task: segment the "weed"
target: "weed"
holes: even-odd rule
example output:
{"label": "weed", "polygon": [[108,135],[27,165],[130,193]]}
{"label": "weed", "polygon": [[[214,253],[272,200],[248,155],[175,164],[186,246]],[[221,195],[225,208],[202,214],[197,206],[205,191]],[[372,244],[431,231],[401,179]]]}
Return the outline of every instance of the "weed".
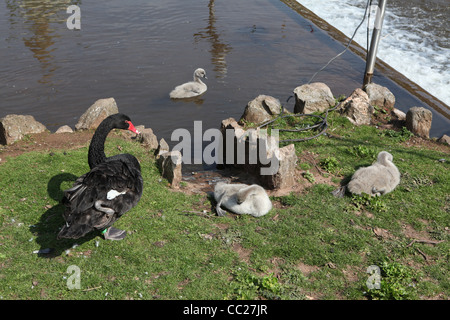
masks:
{"label": "weed", "polygon": [[365,193],[360,194],[362,195],[353,194],[351,200],[351,204],[356,207],[357,210],[360,210],[365,209],[370,211],[379,212],[385,212],[389,209],[385,203],[383,198],[379,197],[371,196]]}
{"label": "weed", "polygon": [[397,140],[401,142],[404,142],[410,139],[410,138],[415,135],[409,131],[406,127],[401,127],[403,128],[399,131],[392,130],[390,129],[382,131],[379,134],[380,136],[385,137],[395,138]]}
{"label": "weed", "polygon": [[307,171],[302,174],[304,178],[310,182],[310,183],[314,183],[315,181],[315,179],[312,173],[309,172],[309,170],[305,170]]}
{"label": "weed", "polygon": [[320,162],[320,166],[325,170],[330,173],[337,173],[337,172],[340,168],[338,160],[334,157],[333,156],[329,156]]}
{"label": "weed", "polygon": [[384,107],[380,107],[375,105],[374,108],[374,115],[377,115],[379,113],[386,114],[388,113],[388,109]]}
{"label": "weed", "polygon": [[235,272],[234,279],[230,284],[232,291],[231,295],[230,293],[227,298],[239,300],[246,300],[255,299],[259,297],[263,297],[267,299],[278,299],[281,292],[282,286],[272,272],[268,275],[260,277],[246,271],[240,268],[239,269]]}
{"label": "weed", "polygon": [[355,146],[349,147],[349,153],[355,156],[362,158],[371,158],[375,159],[377,153],[375,149],[362,145],[359,145]]}
{"label": "weed", "polygon": [[388,262],[384,261],[380,267],[381,273],[380,289],[373,288],[367,289],[366,296],[371,299],[380,300],[398,300],[413,299],[415,296],[415,287],[413,280],[416,275],[413,270],[396,262]]}

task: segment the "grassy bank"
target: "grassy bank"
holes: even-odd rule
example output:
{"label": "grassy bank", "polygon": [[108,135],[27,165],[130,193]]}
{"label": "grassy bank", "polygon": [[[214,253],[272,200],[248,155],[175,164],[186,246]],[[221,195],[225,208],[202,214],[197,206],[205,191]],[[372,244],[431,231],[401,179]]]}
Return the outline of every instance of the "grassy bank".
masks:
{"label": "grassy bank", "polygon": [[[151,152],[134,142],[112,137],[107,142],[107,155],[124,152],[132,153],[140,160],[145,184],[141,202],[117,222],[116,226],[130,232],[124,241],[105,241],[97,234],[78,241],[56,241],[55,236],[62,223],[61,190],[70,187],[75,178],[88,171],[87,146],[73,150],[58,150],[25,153],[0,164],[0,299],[300,299],[449,299],[450,291],[448,260],[449,256],[450,166],[449,147],[411,137],[407,131],[381,130],[370,126],[354,127],[346,119],[330,114],[329,135],[297,144],[299,179],[302,191],[279,197],[272,197],[275,207],[266,216],[259,218],[231,215],[216,217],[213,212],[213,204],[206,194],[194,196],[170,190],[166,181],[161,179]],[[380,198],[354,197],[335,198],[330,193],[340,182],[345,182],[358,167],[370,165],[382,149],[391,152],[402,175],[402,182],[393,192]],[[368,267],[379,266],[381,289],[367,289]],[[80,288],[69,289],[74,274],[68,266],[76,266],[80,272]],[[50,253],[33,253],[50,248]]]}

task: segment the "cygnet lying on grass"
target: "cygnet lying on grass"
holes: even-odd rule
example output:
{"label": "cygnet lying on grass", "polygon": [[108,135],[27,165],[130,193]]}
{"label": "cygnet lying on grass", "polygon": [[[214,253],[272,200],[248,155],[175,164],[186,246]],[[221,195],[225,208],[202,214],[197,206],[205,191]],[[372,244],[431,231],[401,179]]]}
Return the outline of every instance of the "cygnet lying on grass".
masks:
{"label": "cygnet lying on grass", "polygon": [[223,216],[227,213],[219,207],[222,206],[232,212],[238,214],[249,214],[255,217],[259,217],[268,213],[272,209],[272,204],[264,189],[260,186],[255,184],[251,185],[241,184],[228,184],[221,182],[216,184],[214,191],[214,197],[217,203],[216,207],[216,211],[219,216]]}
{"label": "cygnet lying on grass", "polygon": [[201,81],[201,77],[207,79],[205,69],[199,68],[194,71],[193,79],[195,80],[185,83],[176,87],[175,89],[170,92],[170,98],[176,99],[189,98],[197,96],[202,94],[206,92],[207,88],[206,84]]}
{"label": "cygnet lying on grass", "polygon": [[[383,151],[378,154],[377,161],[372,165],[368,167],[359,168],[353,175],[350,181],[346,187],[352,194],[360,194],[365,193],[374,196],[380,196],[393,191],[400,182],[400,172],[393,162],[393,157],[390,153]],[[336,196],[342,196],[345,192],[345,186],[332,192]]]}

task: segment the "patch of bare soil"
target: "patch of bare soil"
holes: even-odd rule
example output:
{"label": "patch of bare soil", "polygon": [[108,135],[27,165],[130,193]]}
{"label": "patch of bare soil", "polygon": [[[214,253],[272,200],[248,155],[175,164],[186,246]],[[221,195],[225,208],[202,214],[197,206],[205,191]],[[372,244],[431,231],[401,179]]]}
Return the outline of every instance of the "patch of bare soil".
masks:
{"label": "patch of bare soil", "polygon": [[79,131],[72,133],[64,133],[56,134],[48,132],[30,135],[25,138],[10,145],[0,145],[0,164],[6,162],[11,157],[15,157],[24,153],[29,152],[36,151],[49,152],[53,150],[67,150],[76,149],[87,145],[91,138],[92,138],[93,132],[89,131]]}
{"label": "patch of bare soil", "polygon": [[426,139],[421,137],[415,136],[404,142],[402,143],[404,146],[409,147],[417,147],[419,148],[433,150],[449,154],[450,153],[450,149],[449,145],[439,142],[434,139]]}

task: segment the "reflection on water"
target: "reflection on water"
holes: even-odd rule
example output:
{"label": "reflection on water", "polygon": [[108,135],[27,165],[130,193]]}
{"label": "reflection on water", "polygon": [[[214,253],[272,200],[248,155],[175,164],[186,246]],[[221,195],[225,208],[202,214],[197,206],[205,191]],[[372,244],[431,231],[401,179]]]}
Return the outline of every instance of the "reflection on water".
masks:
{"label": "reflection on water", "polygon": [[211,42],[211,48],[209,51],[211,54],[211,61],[214,66],[214,70],[217,78],[226,78],[227,70],[226,55],[233,49],[229,44],[225,43],[220,39],[220,35],[216,27],[216,21],[214,0],[210,0],[208,6],[209,10],[208,25],[199,32],[194,35],[194,39],[196,43],[201,39],[205,39]]}
{"label": "reflection on water", "polygon": [[171,99],[172,102],[182,104],[182,105],[188,103],[193,103],[199,106],[203,105],[204,101],[203,94],[202,95],[188,98],[176,99]]}
{"label": "reflection on water", "polygon": [[[56,28],[52,26],[53,23],[60,24],[65,21],[65,17],[60,14],[65,11],[67,6],[71,4],[75,4],[82,1],[60,0],[45,1],[29,0],[6,0],[6,7],[10,10],[9,19],[12,30],[16,29],[25,28],[27,31],[19,33],[24,34],[22,40],[25,46],[33,53],[33,57],[39,61],[42,69],[42,78],[38,81],[43,84],[51,82],[52,75],[59,68],[54,63],[54,57],[52,53],[56,48],[55,44],[60,35],[56,33]],[[14,37],[15,33],[10,36]]]}

